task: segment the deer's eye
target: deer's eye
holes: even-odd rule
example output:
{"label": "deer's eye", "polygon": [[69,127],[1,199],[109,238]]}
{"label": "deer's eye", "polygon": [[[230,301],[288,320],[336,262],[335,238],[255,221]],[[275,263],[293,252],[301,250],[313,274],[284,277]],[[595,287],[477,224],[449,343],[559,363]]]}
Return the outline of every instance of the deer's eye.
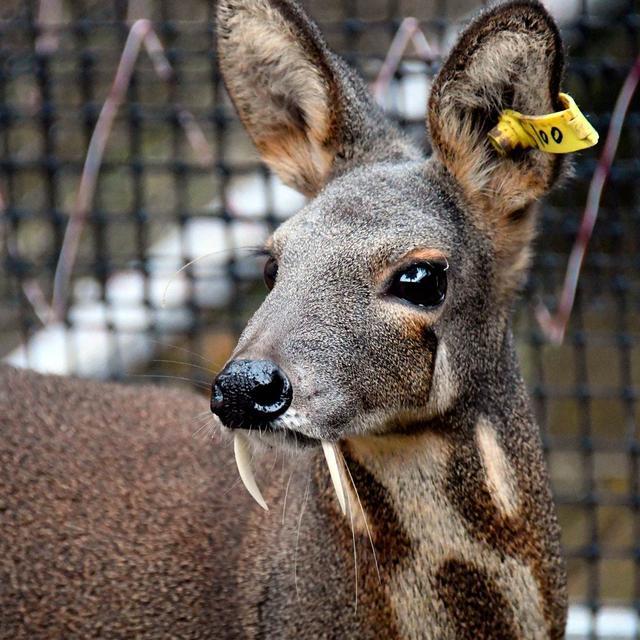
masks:
{"label": "deer's eye", "polygon": [[264,267],[264,281],[268,289],[270,290],[274,287],[277,275],[278,269],[278,263],[274,257],[270,256],[267,260]]}
{"label": "deer's eye", "polygon": [[447,288],[447,278],[446,271],[449,265],[441,263],[424,261],[412,264],[395,274],[392,279],[388,289],[388,294],[418,306],[425,307],[436,307],[445,300]]}

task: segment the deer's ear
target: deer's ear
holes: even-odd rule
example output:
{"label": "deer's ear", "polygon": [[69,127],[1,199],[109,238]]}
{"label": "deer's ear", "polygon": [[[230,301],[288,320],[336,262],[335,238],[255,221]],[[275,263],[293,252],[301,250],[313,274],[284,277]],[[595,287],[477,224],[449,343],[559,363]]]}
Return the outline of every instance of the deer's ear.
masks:
{"label": "deer's ear", "polygon": [[221,70],[227,88],[242,121],[264,159],[280,176],[284,182],[308,195],[314,195],[326,182],[338,165],[355,161],[364,162],[375,156],[379,159],[405,153],[408,147],[372,102],[362,82],[351,69],[328,48],[316,25],[293,0],[219,0],[217,7],[217,42]]}
{"label": "deer's ear", "polygon": [[444,64],[434,83],[429,101],[428,122],[434,153],[461,187],[472,210],[476,211],[479,222],[491,228],[491,236],[496,239],[498,249],[514,255],[527,245],[532,235],[530,204],[549,190],[560,174],[562,157],[531,149],[502,158],[488,141],[487,134],[497,123],[501,110],[512,109],[528,115],[540,115],[563,109],[558,97],[563,69],[562,44],[556,25],[541,4],[535,1],[519,0],[501,5],[483,14],[467,28]]}

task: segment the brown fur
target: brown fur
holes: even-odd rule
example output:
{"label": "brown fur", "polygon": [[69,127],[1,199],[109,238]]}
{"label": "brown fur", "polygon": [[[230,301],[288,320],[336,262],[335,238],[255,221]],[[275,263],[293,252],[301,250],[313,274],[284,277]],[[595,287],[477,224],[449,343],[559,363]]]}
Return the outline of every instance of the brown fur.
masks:
{"label": "brown fur", "polygon": [[[456,629],[456,639],[461,640],[513,640],[520,636],[507,602],[486,573],[479,571],[475,566],[452,559],[443,563],[437,570],[436,578],[439,599],[447,610]],[[486,615],[489,610],[493,615]]]}
{"label": "brown fur", "polygon": [[[13,638],[98,637],[327,638],[434,640],[465,638],[562,638],[566,615],[566,586],[558,529],[539,437],[516,361],[509,320],[514,291],[526,265],[534,221],[531,203],[550,188],[560,173],[560,161],[534,150],[499,159],[484,138],[505,106],[538,114],[553,109],[563,66],[557,28],[539,3],[516,1],[486,12],[466,30],[435,82],[428,109],[435,154],[427,159],[382,116],[357,77],[326,45],[314,23],[290,0],[219,0],[218,44],[224,78],[241,117],[265,158],[289,183],[316,197],[277,230],[267,246],[279,268],[274,286],[241,336],[233,358],[271,359],[287,374],[294,391],[290,408],[271,425],[276,433],[251,434],[260,483],[271,511],[252,507],[233,470],[230,449],[218,433],[211,444],[192,439],[191,419],[207,402],[191,394],[50,378],[4,369],[0,389],[3,437],[0,441],[0,582],[3,616],[0,636]],[[408,258],[447,256],[447,299],[427,310],[388,294],[383,276],[395,273]],[[333,441],[343,454],[348,513],[343,517],[332,492],[319,441]]]}
{"label": "brown fur", "polygon": [[222,490],[238,482],[227,445],[218,441],[213,448],[194,437],[196,416],[208,407],[206,398],[168,389],[105,384],[65,378],[48,377],[0,367],[0,419],[2,438],[0,449],[0,591],[2,599],[0,638],[34,638],[203,637],[204,629],[225,622],[232,638],[238,621],[228,614],[224,593],[230,586],[212,581],[212,575],[236,571],[243,526],[249,513],[247,498],[238,491],[232,508]]}

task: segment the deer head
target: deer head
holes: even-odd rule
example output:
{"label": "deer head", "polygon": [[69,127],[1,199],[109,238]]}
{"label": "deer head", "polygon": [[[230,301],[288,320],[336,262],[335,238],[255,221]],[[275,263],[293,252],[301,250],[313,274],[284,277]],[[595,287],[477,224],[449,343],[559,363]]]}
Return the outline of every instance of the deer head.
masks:
{"label": "deer head", "polygon": [[267,242],[265,276],[269,294],[244,331],[230,362],[215,380],[211,406],[225,426],[238,432],[254,427],[257,440],[311,447],[357,436],[405,433],[417,430],[458,403],[471,402],[476,395],[498,393],[495,383],[511,365],[505,346],[511,302],[527,268],[536,219],[534,203],[553,186],[564,171],[561,158],[532,148],[501,157],[486,138],[504,108],[539,115],[556,109],[564,56],[557,28],[539,2],[515,1],[485,12],[463,34],[436,77],[428,104],[428,128],[433,150],[429,157],[404,137],[373,102],[361,79],[328,48],[317,27],[294,2],[288,0],[219,0],[217,36],[220,65],[228,91],[245,126],[265,161],[285,182],[309,196],[309,204],[279,228]]}

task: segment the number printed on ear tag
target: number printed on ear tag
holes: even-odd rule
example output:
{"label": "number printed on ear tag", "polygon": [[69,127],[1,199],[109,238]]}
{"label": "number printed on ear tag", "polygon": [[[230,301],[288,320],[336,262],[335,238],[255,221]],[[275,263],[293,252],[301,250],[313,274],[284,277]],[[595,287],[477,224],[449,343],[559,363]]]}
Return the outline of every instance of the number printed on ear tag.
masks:
{"label": "number printed on ear tag", "polygon": [[539,116],[528,116],[512,110],[503,110],[497,125],[487,134],[498,154],[506,155],[517,149],[535,148],[548,153],[558,154],[571,153],[596,145],[600,136],[582,113],[575,102],[568,94],[560,93],[559,98],[566,108],[562,111]]}

